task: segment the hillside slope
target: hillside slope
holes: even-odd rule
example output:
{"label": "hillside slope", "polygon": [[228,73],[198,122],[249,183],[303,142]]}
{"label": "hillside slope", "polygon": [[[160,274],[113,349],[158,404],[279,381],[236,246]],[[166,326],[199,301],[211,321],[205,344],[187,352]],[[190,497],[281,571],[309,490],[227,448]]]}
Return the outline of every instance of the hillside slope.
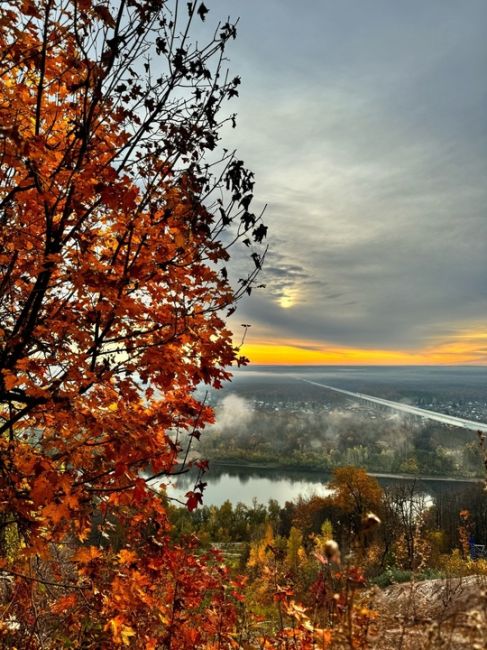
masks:
{"label": "hillside slope", "polygon": [[377,629],[371,643],[372,647],[377,650],[425,650],[441,648],[451,650],[487,650],[487,576],[470,576],[464,578],[440,579],[414,583],[414,582],[393,585],[374,593],[375,607],[381,614]]}

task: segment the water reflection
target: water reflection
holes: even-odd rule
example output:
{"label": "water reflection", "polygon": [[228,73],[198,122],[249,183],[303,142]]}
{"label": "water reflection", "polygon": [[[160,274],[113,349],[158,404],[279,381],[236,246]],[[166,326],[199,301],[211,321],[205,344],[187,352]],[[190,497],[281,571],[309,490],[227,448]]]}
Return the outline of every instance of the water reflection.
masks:
{"label": "water reflection", "polygon": [[[250,507],[255,499],[260,503],[266,503],[272,498],[282,505],[287,501],[295,500],[300,496],[308,498],[315,494],[322,496],[327,496],[332,492],[326,485],[329,477],[318,474],[307,474],[303,472],[285,472],[273,470],[263,470],[247,469],[228,467],[230,468],[214,468],[204,477],[207,485],[204,495],[204,504],[209,505],[220,505],[228,500],[234,503],[242,502]],[[188,474],[178,478],[168,490],[170,495],[182,498],[186,492],[192,488],[194,483],[194,477]]]}
{"label": "water reflection", "polygon": [[[328,496],[331,492],[327,486],[330,476],[324,473],[247,467],[213,466],[204,479],[207,485],[204,495],[204,504],[219,506],[227,500],[236,503],[241,502],[251,507],[254,500],[265,505],[270,499],[274,499],[282,506],[287,501],[295,500],[301,496],[307,498],[313,495]],[[407,478],[401,477],[394,478],[390,477],[385,478],[377,477],[383,488],[416,484],[416,494],[420,494],[427,504],[431,505],[435,498],[441,494],[464,490],[468,482],[458,481],[449,482],[444,480]],[[193,488],[195,477],[190,474],[185,474],[172,481],[168,488],[169,495],[184,500],[185,493]]]}

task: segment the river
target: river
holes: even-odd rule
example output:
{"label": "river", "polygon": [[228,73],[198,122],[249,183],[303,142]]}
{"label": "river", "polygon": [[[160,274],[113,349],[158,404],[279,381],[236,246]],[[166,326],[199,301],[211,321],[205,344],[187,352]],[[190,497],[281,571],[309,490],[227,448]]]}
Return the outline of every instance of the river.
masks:
{"label": "river", "polygon": [[[265,504],[271,499],[275,499],[281,506],[287,501],[296,500],[299,496],[308,497],[314,494],[325,496],[331,493],[327,485],[330,476],[319,472],[307,472],[303,471],[239,466],[222,466],[213,466],[203,480],[208,484],[204,493],[204,504],[219,506],[227,500],[234,504],[241,502],[250,507],[254,501]],[[466,479],[451,479],[439,477],[417,478],[391,474],[376,476],[379,482],[383,487],[410,483],[415,481],[419,492],[423,493],[427,500],[431,500],[440,493],[463,490],[474,481]],[[169,494],[184,500],[184,494],[193,487],[194,480],[189,474],[178,477],[173,486],[169,488]]]}

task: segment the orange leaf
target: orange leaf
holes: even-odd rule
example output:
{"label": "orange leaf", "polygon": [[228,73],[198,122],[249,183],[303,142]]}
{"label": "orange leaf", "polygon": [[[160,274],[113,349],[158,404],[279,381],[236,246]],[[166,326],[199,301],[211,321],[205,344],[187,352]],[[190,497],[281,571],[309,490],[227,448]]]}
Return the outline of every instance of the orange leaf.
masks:
{"label": "orange leaf", "polygon": [[76,595],[72,594],[68,594],[58,599],[51,607],[51,611],[54,613],[59,614],[63,612],[73,608],[77,601]]}
{"label": "orange leaf", "polygon": [[8,391],[15,387],[16,386],[18,382],[17,377],[10,372],[8,371],[3,371],[5,389]]}
{"label": "orange leaf", "polygon": [[102,553],[100,549],[94,546],[87,546],[81,548],[77,551],[73,557],[74,560],[79,562],[82,564],[87,564],[94,560],[95,560],[102,556]]}
{"label": "orange leaf", "polygon": [[69,518],[70,512],[68,508],[63,504],[50,503],[42,508],[42,516],[47,518],[51,520],[54,525],[58,524],[64,519]]}
{"label": "orange leaf", "polygon": [[122,549],[119,553],[118,555],[120,564],[125,564],[123,565],[130,564],[136,562],[138,558],[137,554],[133,551],[126,549]]}

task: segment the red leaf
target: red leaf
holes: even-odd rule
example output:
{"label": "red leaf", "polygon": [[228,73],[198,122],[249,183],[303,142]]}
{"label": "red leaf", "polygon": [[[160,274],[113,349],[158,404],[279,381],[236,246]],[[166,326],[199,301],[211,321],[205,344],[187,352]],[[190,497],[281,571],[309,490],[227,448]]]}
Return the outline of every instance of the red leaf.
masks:
{"label": "red leaf", "polygon": [[202,504],[202,496],[201,492],[190,491],[185,495],[187,499],[186,506],[191,513],[195,509]]}

